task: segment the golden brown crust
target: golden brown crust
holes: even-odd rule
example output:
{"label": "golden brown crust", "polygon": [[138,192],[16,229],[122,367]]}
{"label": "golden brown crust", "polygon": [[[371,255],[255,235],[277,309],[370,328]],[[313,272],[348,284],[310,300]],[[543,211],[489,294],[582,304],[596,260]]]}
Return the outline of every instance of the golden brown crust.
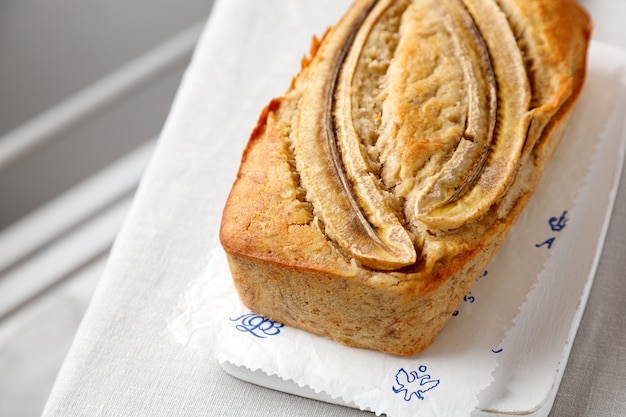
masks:
{"label": "golden brown crust", "polygon": [[[241,165],[223,213],[220,235],[241,301],[250,309],[276,320],[347,344],[407,356],[428,347],[505,238],[513,222],[527,202],[561,136],[584,79],[586,49],[590,30],[588,16],[571,0],[401,0],[357,1],[340,22],[320,40],[314,40],[309,57],[303,59],[302,70],[284,96],[274,100],[265,108],[243,154]],[[500,22],[495,34],[510,33],[508,45],[496,50],[476,11],[482,11]],[[528,100],[493,85],[528,85]],[[500,62],[514,61],[518,56],[520,65],[510,72]],[[507,145],[503,140],[521,134],[519,145]],[[497,94],[498,112],[491,110]],[[332,201],[345,200],[338,208]],[[497,117],[489,128],[489,117]],[[475,98],[483,92],[488,99]]]}

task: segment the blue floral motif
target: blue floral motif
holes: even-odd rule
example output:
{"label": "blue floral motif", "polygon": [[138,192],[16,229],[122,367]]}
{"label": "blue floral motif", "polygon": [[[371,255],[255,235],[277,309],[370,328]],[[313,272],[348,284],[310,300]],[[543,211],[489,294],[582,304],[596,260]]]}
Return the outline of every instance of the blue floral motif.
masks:
{"label": "blue floral motif", "polygon": [[535,247],[539,248],[539,247],[543,246],[547,246],[548,249],[551,249],[556,239],[555,237],[552,237],[539,244],[535,244]]}
{"label": "blue floral motif", "polygon": [[[472,294],[471,291],[464,296],[463,301],[464,302],[472,304],[473,303],[477,300],[476,299]],[[458,316],[460,312],[457,308],[452,314],[452,316]]]}
{"label": "blue floral motif", "polygon": [[552,231],[554,231],[558,232],[562,230],[566,227],[567,221],[569,220],[567,217],[568,211],[564,210],[560,217],[551,217],[548,222]]}
{"label": "blue floral motif", "polygon": [[[566,227],[569,220],[568,216],[568,211],[565,209],[559,217],[553,216],[548,219],[548,224],[551,231],[556,232],[560,232]],[[535,245],[535,247],[539,248],[546,245],[548,249],[551,249],[557,237],[552,236],[544,241]]]}
{"label": "blue floral motif", "polygon": [[418,400],[424,400],[424,394],[438,386],[441,380],[436,379],[431,379],[431,375],[426,373],[427,367],[421,364],[418,369],[419,372],[415,371],[407,372],[404,368],[400,368],[398,372],[396,373],[395,378],[397,384],[392,387],[393,392],[397,394],[403,393],[403,397],[404,401],[410,401],[414,395]]}
{"label": "blue floral motif", "polygon": [[240,323],[234,327],[239,331],[250,334],[258,338],[265,338],[270,336],[274,336],[279,334],[284,325],[254,313],[248,313],[235,318],[230,318],[231,321]]}

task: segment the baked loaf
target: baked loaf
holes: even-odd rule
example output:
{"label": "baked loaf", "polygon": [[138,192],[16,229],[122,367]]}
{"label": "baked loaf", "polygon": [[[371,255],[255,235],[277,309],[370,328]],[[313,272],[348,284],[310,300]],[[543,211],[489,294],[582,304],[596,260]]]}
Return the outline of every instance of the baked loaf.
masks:
{"label": "baked loaf", "polygon": [[496,251],[532,193],[565,128],[566,122],[583,84],[590,27],[588,15],[572,0],[356,0],[339,22],[320,39],[314,39],[309,57],[283,97],[272,100],[262,113],[243,154],[240,168],[223,213],[220,236],[240,299],[248,308],[273,320],[351,345],[406,356],[428,348]]}

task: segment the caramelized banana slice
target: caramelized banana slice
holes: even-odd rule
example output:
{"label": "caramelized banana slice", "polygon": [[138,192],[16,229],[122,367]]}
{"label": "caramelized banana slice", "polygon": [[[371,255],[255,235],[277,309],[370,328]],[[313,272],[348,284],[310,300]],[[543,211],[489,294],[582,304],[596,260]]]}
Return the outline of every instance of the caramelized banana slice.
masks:
{"label": "caramelized banana slice", "polygon": [[481,172],[464,194],[451,203],[442,206],[422,205],[419,200],[415,207],[417,218],[433,229],[446,230],[455,229],[484,215],[495,202],[506,192],[512,181],[518,168],[521,154],[529,127],[531,92],[522,56],[506,17],[494,2],[489,0],[463,0],[488,48],[498,88],[498,118],[495,135],[490,154]]}
{"label": "caramelized banana slice", "polygon": [[446,28],[452,36],[462,64],[468,91],[468,112],[466,129],[452,157],[444,165],[420,197],[418,204],[422,213],[427,213],[438,207],[454,202],[472,185],[488,157],[495,126],[497,101],[495,80],[487,48],[471,17],[460,0],[444,0]]}
{"label": "caramelized banana slice", "polygon": [[351,255],[366,266],[376,269],[394,269],[413,264],[416,260],[415,248],[409,235],[385,200],[375,178],[369,171],[367,162],[361,150],[361,141],[355,131],[352,119],[350,90],[356,64],[369,32],[379,17],[393,1],[361,2],[361,7],[353,8],[350,14],[328,34],[323,45],[314,58],[315,76],[308,79],[299,102],[299,111],[292,135],[297,169],[304,187],[316,213],[324,220],[326,233]]}

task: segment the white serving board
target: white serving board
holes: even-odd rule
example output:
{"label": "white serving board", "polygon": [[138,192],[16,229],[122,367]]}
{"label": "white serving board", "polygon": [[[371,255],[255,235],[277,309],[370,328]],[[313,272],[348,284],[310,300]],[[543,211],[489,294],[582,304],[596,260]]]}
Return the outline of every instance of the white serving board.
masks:
{"label": "white serving board", "polygon": [[[524,263],[543,262],[536,275],[517,287],[526,289],[520,300],[519,312],[501,345],[492,350],[498,357],[498,364],[492,384],[479,395],[479,405],[473,413],[473,417],[527,416],[532,417],[545,417],[549,413],[558,389],[595,274],[610,219],[624,159],[626,137],[623,118],[626,113],[626,91],[624,77],[626,65],[626,53],[618,49],[593,42],[590,52],[587,84],[562,144],[567,147],[568,134],[574,133],[585,140],[579,142],[580,161],[588,161],[575,169],[584,169],[571,206],[565,207],[546,220],[547,225],[545,239],[535,239],[538,252],[544,249],[544,259],[522,259],[510,268],[517,268]],[[266,373],[231,364],[227,361],[220,363],[225,371],[237,378],[259,385],[296,395],[336,404],[354,406],[331,396]],[[551,191],[562,185],[563,177],[553,181],[549,166],[534,198],[549,198]],[[566,149],[558,150],[553,165],[563,164],[569,159],[576,162],[576,156]],[[494,298],[494,294],[482,288],[490,284],[479,281],[472,292]],[[525,231],[518,227],[512,231],[509,240],[524,235]],[[459,310],[472,308],[468,303],[461,303]]]}

